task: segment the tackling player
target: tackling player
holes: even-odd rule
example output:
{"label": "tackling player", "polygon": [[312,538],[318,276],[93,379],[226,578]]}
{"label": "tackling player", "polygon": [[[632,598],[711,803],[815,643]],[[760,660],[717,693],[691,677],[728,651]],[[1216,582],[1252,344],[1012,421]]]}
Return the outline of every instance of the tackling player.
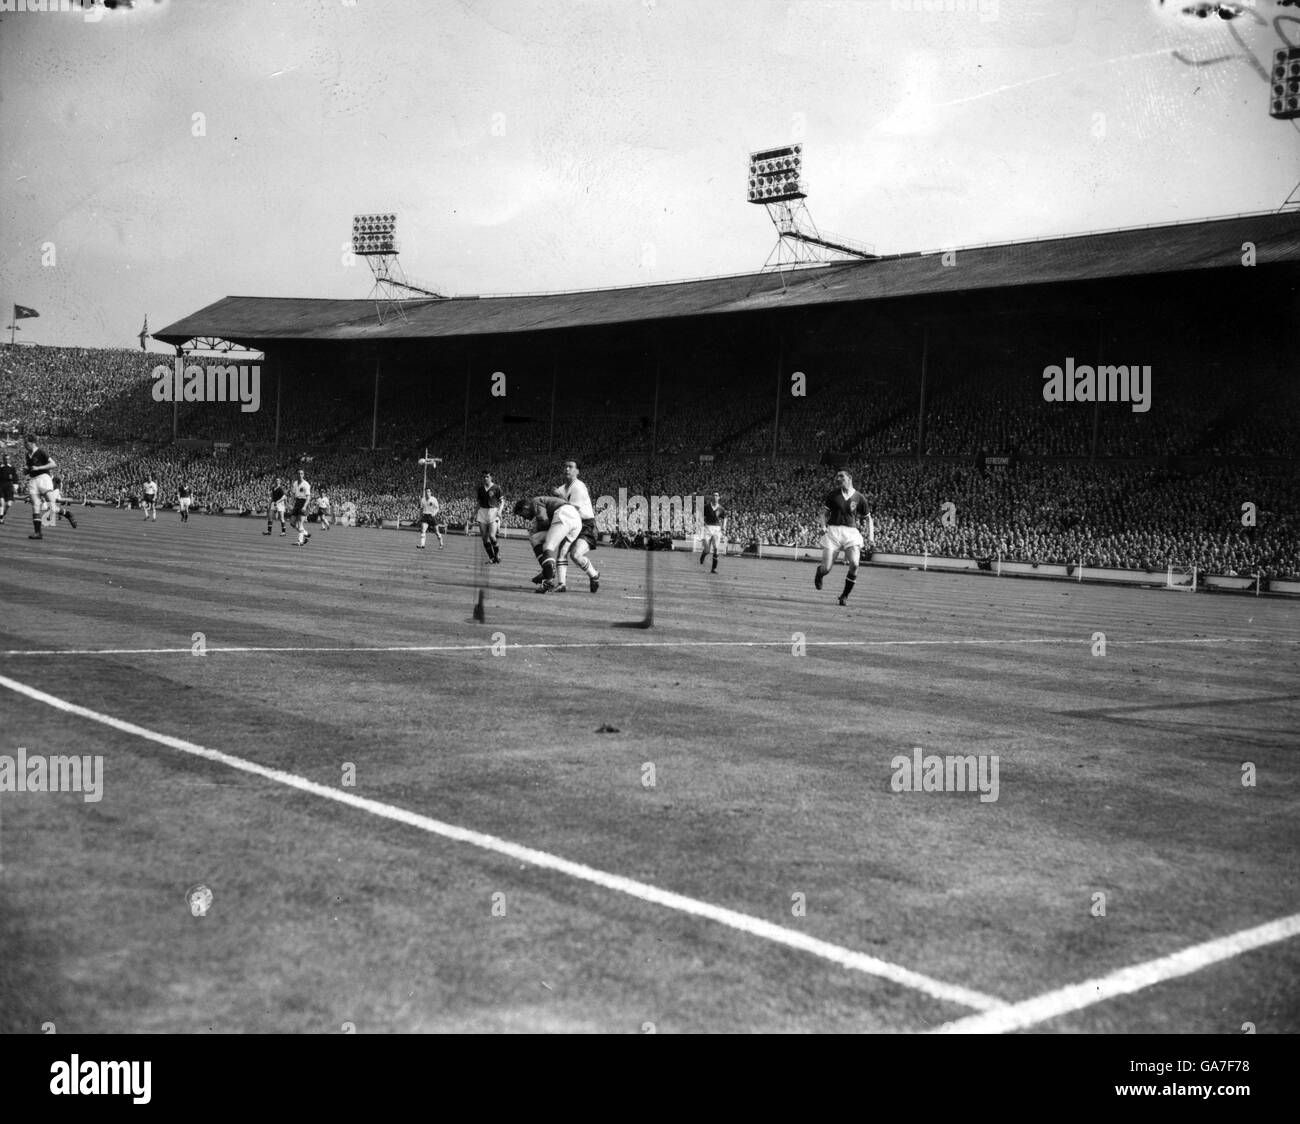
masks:
{"label": "tackling player", "polygon": [[267,515],[267,528],[262,534],[267,535],[272,535],[273,519],[278,516],[280,523],[280,532],[282,537],[286,534],[285,519],[285,491],[281,484],[279,477],[274,477],[270,497]]}
{"label": "tackling player", "polygon": [[716,573],[718,564],[718,546],[722,542],[728,513],[720,503],[720,494],[715,491],[712,495],[712,499],[704,503],[704,523],[701,541],[701,553],[700,564],[703,565],[711,544],[713,559],[711,573]]}
{"label": "tackling player", "polygon": [[42,514],[47,498],[54,488],[51,473],[57,465],[37,443],[35,436],[28,433],[23,440],[27,449],[26,464],[29,497],[31,501],[34,533],[28,537],[33,540],[42,540]]}
{"label": "tackling player", "polygon": [[838,605],[846,605],[856,580],[863,539],[857,525],[859,521],[866,519],[870,541],[874,541],[874,526],[864,497],[853,488],[852,476],[842,468],[835,476],[836,489],[825,495],[822,517],[823,535],[821,542],[823,558],[816,571],[814,582],[816,589],[821,590],[824,576],[830,572],[837,552],[843,550],[848,571],[843,592],[838,599]]}
{"label": "tackling player", "polygon": [[[558,584],[555,579],[557,555],[564,546],[582,532],[582,521],[575,506],[556,496],[539,496],[520,500],[513,509],[515,515],[535,522],[537,536],[545,531],[540,543],[543,580],[536,593],[557,592]],[[593,578],[593,593],[598,586]]]}
{"label": "tackling player", "polygon": [[293,506],[290,518],[298,533],[297,545],[302,546],[312,535],[306,531],[306,507],[311,495],[311,484],[306,481],[304,471],[300,468],[296,474],[296,478],[291,484],[290,489],[293,499]]}
{"label": "tackling player", "polygon": [[0,525],[4,524],[6,514],[8,510],[14,503],[18,478],[17,470],[10,462],[9,454],[4,454],[0,459]]}
{"label": "tackling player", "polygon": [[504,501],[504,496],[501,487],[493,482],[491,472],[484,471],[481,483],[477,491],[478,510],[477,518],[484,547],[490,564],[500,564],[500,555],[497,538]]}
{"label": "tackling player", "polygon": [[427,488],[420,502],[420,541],[416,548],[425,549],[427,532],[431,527],[437,536],[441,550],[445,545],[443,531],[445,524],[441,523],[439,515],[440,505],[431,488]]}

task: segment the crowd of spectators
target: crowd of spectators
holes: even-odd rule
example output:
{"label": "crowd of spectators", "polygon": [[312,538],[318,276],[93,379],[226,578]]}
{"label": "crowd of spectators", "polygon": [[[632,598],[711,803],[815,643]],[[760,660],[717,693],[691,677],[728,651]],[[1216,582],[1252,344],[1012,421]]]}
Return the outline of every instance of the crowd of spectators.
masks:
{"label": "crowd of spectators", "polygon": [[[152,474],[166,503],[187,482],[200,509],[264,512],[273,477],[288,478],[298,467],[340,507],[354,504],[359,524],[415,519],[423,447],[443,458],[429,479],[453,525],[472,520],[481,471],[490,469],[511,498],[549,492],[559,481],[563,457],[576,450],[592,495],[697,495],[720,491],[732,513],[728,537],[736,543],[813,547],[819,536],[819,506],[833,471],[819,461],[822,449],[853,444],[848,461],[875,514],[877,551],[1154,570],[1172,566],[1218,573],[1300,575],[1300,516],[1294,424],[1300,391],[1277,370],[1258,369],[1250,395],[1207,376],[1141,414],[1110,404],[1096,419],[1101,447],[1141,458],[1055,461],[1033,457],[1085,452],[1092,438],[1094,410],[1043,402],[1040,389],[991,372],[964,382],[940,370],[928,399],[926,457],[904,456],[917,434],[910,389],[858,380],[850,371],[783,404],[777,460],[745,453],[771,450],[771,401],[741,394],[725,380],[667,387],[656,427],[643,412],[644,386],[626,396],[577,386],[551,428],[549,380],[519,386],[509,414],[485,395],[469,412],[441,410],[412,371],[381,383],[378,450],[369,449],[371,403],[362,390],[299,381],[291,409],[282,410],[282,444],[273,447],[273,412],[188,404],[189,434],[207,440],[201,449],[170,443],[170,407],[154,403],[148,389],[157,354],[80,349],[8,348],[1,363],[0,418],[14,433],[31,428],[48,440],[70,497],[128,502]],[[1019,453],[993,468],[968,454],[959,464],[938,454]],[[1198,455],[1191,468],[1173,468],[1160,455],[1174,452]],[[1242,525],[1242,503],[1255,504],[1255,526]],[[704,449],[719,450],[713,462],[700,461]]]}

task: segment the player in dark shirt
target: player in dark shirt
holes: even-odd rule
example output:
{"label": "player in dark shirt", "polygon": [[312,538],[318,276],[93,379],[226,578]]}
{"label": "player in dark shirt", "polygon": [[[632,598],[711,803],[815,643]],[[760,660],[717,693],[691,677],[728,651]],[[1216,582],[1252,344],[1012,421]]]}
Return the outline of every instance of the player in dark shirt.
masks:
{"label": "player in dark shirt", "polygon": [[848,570],[844,590],[837,603],[844,606],[855,584],[863,540],[857,524],[865,519],[869,528],[869,538],[874,539],[874,528],[865,498],[854,489],[851,475],[843,468],[835,476],[836,488],[825,496],[822,520],[824,532],[821,544],[823,555],[814,579],[816,589],[821,590],[824,576],[830,572],[837,552],[843,550]]}
{"label": "player in dark shirt", "polygon": [[183,482],[179,485],[178,492],[178,507],[180,514],[182,523],[187,523],[192,502],[192,493],[187,483]]}
{"label": "player in dark shirt", "polygon": [[721,542],[728,513],[721,503],[719,492],[713,492],[711,500],[706,500],[704,507],[704,525],[702,529],[701,552],[700,564],[703,564],[710,551],[711,546],[713,559],[711,573],[716,573],[718,564],[718,547]]}
{"label": "player in dark shirt", "polygon": [[35,436],[29,434],[24,438],[27,451],[26,462],[29,496],[31,502],[34,532],[28,539],[39,540],[43,538],[42,527],[42,515],[54,486],[51,474],[57,465],[37,443]]}
{"label": "player in dark shirt", "polygon": [[[534,549],[540,548],[539,558],[544,578],[536,593],[548,593],[557,591],[560,585],[556,580],[556,559],[563,549],[574,541],[582,533],[582,521],[577,507],[563,498],[555,496],[539,496],[529,499],[520,499],[514,508],[514,514],[532,522],[535,536],[539,537],[534,543]],[[599,589],[599,581],[592,579],[592,593]]]}
{"label": "player in dark shirt", "polygon": [[267,535],[272,534],[274,517],[279,516],[281,537],[286,535],[285,510],[285,490],[282,485],[279,477],[274,477],[267,517],[267,529],[262,534]]}
{"label": "player in dark shirt", "polygon": [[4,524],[6,514],[8,510],[14,503],[18,478],[17,469],[11,464],[9,456],[5,454],[0,459],[0,525]]}
{"label": "player in dark shirt", "polygon": [[500,564],[500,555],[497,538],[504,501],[504,496],[501,487],[493,482],[491,473],[485,471],[477,493],[478,508],[477,517],[483,544],[490,564]]}

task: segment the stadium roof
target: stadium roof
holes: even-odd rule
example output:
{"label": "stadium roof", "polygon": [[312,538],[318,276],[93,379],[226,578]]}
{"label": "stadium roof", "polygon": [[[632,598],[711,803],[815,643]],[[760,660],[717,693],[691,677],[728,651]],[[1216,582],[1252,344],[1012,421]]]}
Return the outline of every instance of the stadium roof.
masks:
{"label": "stadium roof", "polygon": [[233,296],[224,298],[154,333],[154,338],[176,345],[201,335],[245,343],[263,340],[300,340],[353,342],[434,339],[587,327],[853,302],[1242,267],[1243,243],[1254,243],[1257,264],[1300,263],[1300,212],[1282,212],[957,249],[955,265],[944,266],[941,251],[847,262],[777,274],[763,273],[662,284],[549,294],[422,299],[401,302],[406,316],[389,316],[379,324],[374,301]]}

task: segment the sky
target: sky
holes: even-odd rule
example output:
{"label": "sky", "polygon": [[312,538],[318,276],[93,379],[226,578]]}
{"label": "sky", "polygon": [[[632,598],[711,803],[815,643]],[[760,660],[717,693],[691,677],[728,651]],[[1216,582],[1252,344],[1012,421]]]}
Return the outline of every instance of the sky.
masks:
{"label": "sky", "polygon": [[[442,294],[511,293],[642,284],[759,270],[777,239],[763,208],[744,201],[750,151],[802,141],[809,211],[818,226],[892,254],[1277,209],[1300,178],[1300,123],[1271,120],[1264,75],[1283,36],[1300,43],[1300,20],[1275,22],[1277,0],[1257,0],[1233,23],[1188,17],[1158,0],[507,0],[141,0],[113,11],[4,10],[0,17],[0,309],[17,302],[41,314],[19,322],[24,343],[134,347],[144,315],[156,330],[226,295],[366,298],[373,284],[366,264],[345,252],[355,212],[395,211],[404,272]],[[60,0],[0,0],[0,9],[60,7]]]}

